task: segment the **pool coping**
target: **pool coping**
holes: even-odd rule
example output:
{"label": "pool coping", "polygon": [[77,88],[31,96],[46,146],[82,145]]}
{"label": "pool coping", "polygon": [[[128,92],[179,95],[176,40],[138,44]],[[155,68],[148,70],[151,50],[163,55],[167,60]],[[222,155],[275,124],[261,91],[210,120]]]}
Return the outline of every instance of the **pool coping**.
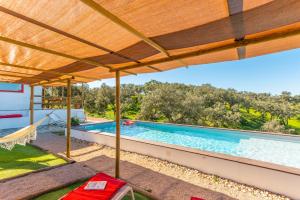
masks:
{"label": "pool coping", "polygon": [[[273,163],[246,158],[221,153],[205,151],[198,149],[171,144],[140,139],[121,135],[121,139],[139,142],[156,146],[161,146],[166,148],[178,150],[186,152],[194,153],[200,155],[225,160],[252,166],[259,167],[267,169],[286,173],[295,175],[300,176],[300,168],[291,167]],[[116,138],[115,137],[115,135],[111,133],[103,132],[93,132],[80,129],[72,128],[73,129],[79,131],[85,132],[91,134],[101,134],[107,136]],[[98,123],[93,123],[96,124],[100,124]],[[108,122],[104,122],[102,123],[106,123]]]}

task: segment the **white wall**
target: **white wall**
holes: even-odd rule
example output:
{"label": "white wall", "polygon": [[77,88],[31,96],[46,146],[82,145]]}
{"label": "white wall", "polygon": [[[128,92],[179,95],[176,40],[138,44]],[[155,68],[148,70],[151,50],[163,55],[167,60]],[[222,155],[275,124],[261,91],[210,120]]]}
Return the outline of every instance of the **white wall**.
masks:
{"label": "white wall", "polygon": [[[29,125],[30,117],[30,85],[24,85],[24,92],[0,92],[0,115],[17,114],[21,114],[24,116],[20,118],[0,118],[0,129],[19,128],[25,127],[25,126]],[[35,111],[34,112],[34,120],[35,122],[41,119],[54,110],[49,109],[47,110],[41,110],[43,105],[39,104],[35,104],[34,107]],[[34,103],[41,103],[42,99],[42,87],[37,85],[34,89],[34,95],[40,97],[34,97]],[[85,117],[83,109],[72,109],[71,113],[72,117],[78,117],[81,121],[85,121]],[[62,109],[58,109],[53,112],[58,118],[62,120],[66,120],[66,110]],[[45,124],[49,123],[47,119],[44,123]]]}
{"label": "white wall", "polygon": [[[29,111],[30,105],[30,88],[28,85],[24,85],[24,91],[22,92],[0,92],[0,115],[13,114],[21,114],[24,116],[28,116],[29,114],[28,109]],[[36,86],[34,92],[35,95],[42,95],[42,87],[40,86]],[[41,97],[35,97],[34,102],[41,102]],[[35,104],[34,107],[36,109],[41,109],[41,104]]]}

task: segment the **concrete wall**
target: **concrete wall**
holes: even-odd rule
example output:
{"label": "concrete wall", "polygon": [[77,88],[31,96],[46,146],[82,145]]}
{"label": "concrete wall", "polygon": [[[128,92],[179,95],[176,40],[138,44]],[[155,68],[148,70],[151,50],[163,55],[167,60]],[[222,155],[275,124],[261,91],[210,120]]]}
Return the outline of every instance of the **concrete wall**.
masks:
{"label": "concrete wall", "polygon": [[[29,111],[23,111],[27,114],[22,116],[24,117],[18,118],[6,118],[0,119],[0,129],[19,128],[25,127],[25,126],[29,125],[30,120],[30,116]],[[34,120],[35,122],[43,118],[48,114],[54,110],[51,109],[47,109],[49,110],[35,110],[34,113]],[[71,115],[72,117],[76,117],[83,121],[85,120],[85,116],[84,111],[83,109],[72,109],[71,111]],[[55,114],[56,118],[60,120],[66,120],[66,110],[64,109],[58,109],[54,111],[53,114]],[[49,120],[47,120],[42,124],[44,125],[48,124]]]}
{"label": "concrete wall", "polygon": [[[277,193],[285,195],[294,199],[300,199],[300,192],[299,188],[300,182],[300,169],[286,167],[278,165],[237,157],[227,155],[208,152],[198,150],[179,146],[141,140],[122,136],[121,139],[121,149],[146,155],[158,158],[199,170],[206,173],[213,174],[236,181],[237,182],[246,184]],[[115,147],[115,138],[112,134],[106,133],[95,133],[72,129],[71,136],[80,139],[106,145],[108,146]]]}

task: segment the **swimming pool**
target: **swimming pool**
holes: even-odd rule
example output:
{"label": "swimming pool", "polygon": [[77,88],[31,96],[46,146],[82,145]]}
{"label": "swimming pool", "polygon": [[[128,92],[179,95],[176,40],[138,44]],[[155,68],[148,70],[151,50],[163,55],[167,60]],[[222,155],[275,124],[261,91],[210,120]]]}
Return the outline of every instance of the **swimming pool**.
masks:
{"label": "swimming pool", "polygon": [[[289,137],[277,135],[265,134],[249,132],[228,130],[212,128],[207,128],[188,126],[143,122],[137,121],[133,126],[121,126],[121,135],[140,139],[176,145],[213,152],[262,161],[278,164],[286,166],[300,168],[300,138],[296,137]],[[106,123],[90,124],[81,126],[80,129],[87,131],[96,133],[98,132],[115,133],[115,122],[108,122]]]}

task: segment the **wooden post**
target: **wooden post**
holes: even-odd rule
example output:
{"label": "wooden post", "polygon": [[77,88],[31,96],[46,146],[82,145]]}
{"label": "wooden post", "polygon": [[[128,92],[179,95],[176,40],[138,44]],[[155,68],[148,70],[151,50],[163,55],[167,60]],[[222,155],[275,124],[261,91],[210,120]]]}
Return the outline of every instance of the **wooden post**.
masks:
{"label": "wooden post", "polygon": [[115,76],[116,84],[116,100],[115,98],[116,104],[116,154],[115,173],[115,177],[118,178],[120,177],[120,71],[116,71],[116,78]]}
{"label": "wooden post", "polygon": [[71,81],[69,78],[67,81],[67,100],[66,98],[67,102],[67,132],[66,137],[67,135],[66,142],[66,155],[69,159],[70,157],[71,141],[70,134],[71,136]]}
{"label": "wooden post", "polygon": [[84,85],[82,82],[81,87],[81,108],[84,109]]}
{"label": "wooden post", "polygon": [[30,86],[30,124],[31,126],[34,122],[34,86]]}

